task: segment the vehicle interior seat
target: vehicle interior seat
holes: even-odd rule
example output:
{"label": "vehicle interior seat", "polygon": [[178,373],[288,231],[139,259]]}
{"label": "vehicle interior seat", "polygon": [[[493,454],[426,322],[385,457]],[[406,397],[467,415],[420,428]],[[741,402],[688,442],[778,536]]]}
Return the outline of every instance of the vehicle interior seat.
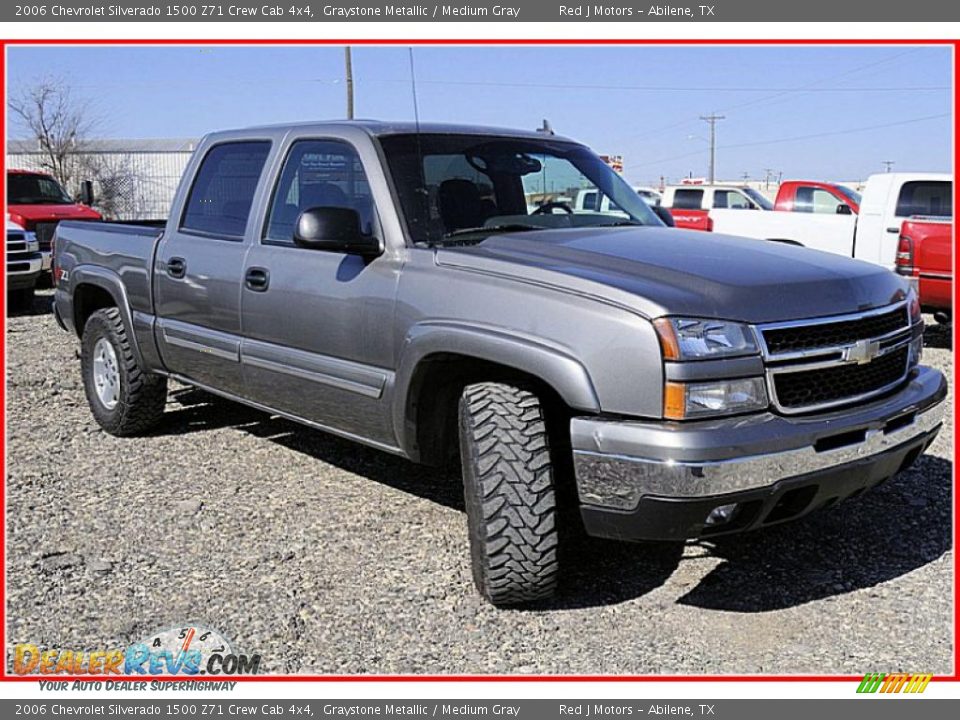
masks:
{"label": "vehicle interior seat", "polygon": [[460,178],[452,178],[444,181],[440,184],[438,194],[438,207],[440,216],[447,232],[468,228],[481,227],[489,216],[489,208],[485,206],[479,189],[476,184],[468,180]]}

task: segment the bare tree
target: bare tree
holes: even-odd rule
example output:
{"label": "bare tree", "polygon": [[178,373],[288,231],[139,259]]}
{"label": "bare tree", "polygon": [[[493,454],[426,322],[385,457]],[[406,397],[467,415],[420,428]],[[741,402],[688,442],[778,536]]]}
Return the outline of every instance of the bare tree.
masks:
{"label": "bare tree", "polygon": [[26,130],[37,140],[40,152],[44,155],[43,167],[65,186],[71,187],[76,165],[71,158],[99,124],[88,102],[73,98],[69,84],[60,78],[48,77],[12,96],[8,103],[11,112],[20,119]]}

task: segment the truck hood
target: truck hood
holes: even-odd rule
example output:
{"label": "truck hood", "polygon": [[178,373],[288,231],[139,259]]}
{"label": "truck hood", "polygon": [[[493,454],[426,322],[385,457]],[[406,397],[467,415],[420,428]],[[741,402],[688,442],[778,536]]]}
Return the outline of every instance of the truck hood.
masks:
{"label": "truck hood", "polygon": [[8,206],[8,213],[13,216],[21,218],[29,230],[34,224],[40,222],[56,222],[62,220],[101,220],[100,214],[88,206],[77,203],[67,204],[16,204]]}
{"label": "truck hood", "polygon": [[905,284],[898,276],[880,266],[787,244],[660,227],[548,230],[492,236],[474,246],[441,248],[437,252],[437,264],[555,286],[566,291],[592,296],[629,306],[647,316],[676,315],[718,318],[755,323],[790,320],[856,312],[889,304],[904,297]]}

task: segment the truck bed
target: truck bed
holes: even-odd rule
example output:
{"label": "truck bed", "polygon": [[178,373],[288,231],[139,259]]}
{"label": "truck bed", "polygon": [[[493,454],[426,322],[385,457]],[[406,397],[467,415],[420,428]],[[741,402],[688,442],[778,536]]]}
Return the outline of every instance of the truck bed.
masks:
{"label": "truck bed", "polygon": [[115,274],[121,280],[133,311],[152,312],[151,269],[156,248],[165,228],[155,225],[111,222],[65,221],[58,225],[54,238],[55,263],[60,264],[60,258],[70,255],[74,260],[74,273],[94,272]]}

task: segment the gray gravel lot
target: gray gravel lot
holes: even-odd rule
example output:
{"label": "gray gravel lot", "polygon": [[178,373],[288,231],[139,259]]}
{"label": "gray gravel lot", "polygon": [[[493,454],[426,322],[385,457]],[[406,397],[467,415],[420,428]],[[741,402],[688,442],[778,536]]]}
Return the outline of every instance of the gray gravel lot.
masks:
{"label": "gray gravel lot", "polygon": [[[242,651],[261,654],[266,671],[289,673],[537,673],[616,674],[952,672],[952,579],[951,518],[952,420],[916,467],[868,495],[791,524],[721,541],[673,546],[633,545],[584,539],[568,552],[561,594],[550,606],[534,610],[497,610],[481,601],[470,582],[465,517],[456,479],[188,388],[174,387],[163,426],[149,438],[121,440],[100,432],[86,407],[73,338],[55,327],[48,292],[39,296],[31,313],[10,318],[8,329],[7,634],[9,646],[22,642],[77,649],[125,646],[157,628],[195,621],[220,629]],[[924,361],[953,376],[949,333],[930,327]]]}

